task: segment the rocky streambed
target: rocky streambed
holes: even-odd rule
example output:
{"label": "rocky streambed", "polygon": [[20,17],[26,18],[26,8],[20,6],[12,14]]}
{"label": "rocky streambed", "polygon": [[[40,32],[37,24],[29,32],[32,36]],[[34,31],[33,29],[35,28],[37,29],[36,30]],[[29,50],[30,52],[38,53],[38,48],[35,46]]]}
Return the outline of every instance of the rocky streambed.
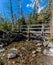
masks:
{"label": "rocky streambed", "polygon": [[[45,41],[43,42],[39,40],[40,41],[35,40],[37,41],[24,41],[18,42],[14,42],[8,46],[3,49],[5,50],[0,51],[0,63],[2,61],[4,64],[9,65],[53,65],[53,60],[52,62],[53,58],[53,42]],[[2,48],[1,47],[1,49],[2,49]]]}

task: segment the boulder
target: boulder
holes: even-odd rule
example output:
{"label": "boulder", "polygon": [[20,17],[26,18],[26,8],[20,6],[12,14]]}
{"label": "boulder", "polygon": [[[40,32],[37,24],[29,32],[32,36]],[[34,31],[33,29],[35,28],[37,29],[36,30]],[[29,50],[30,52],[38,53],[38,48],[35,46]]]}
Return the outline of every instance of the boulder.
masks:
{"label": "boulder", "polygon": [[49,53],[50,52],[46,49],[44,49],[43,53],[44,55],[48,55]]}
{"label": "boulder", "polygon": [[53,48],[50,48],[49,51],[53,53]]}
{"label": "boulder", "polygon": [[51,42],[49,42],[48,47],[49,47],[53,48],[53,43]]}
{"label": "boulder", "polygon": [[15,48],[11,48],[10,51],[17,51],[17,49]]}
{"label": "boulder", "polygon": [[50,48],[49,51],[49,56],[52,56],[53,58],[53,48]]}
{"label": "boulder", "polygon": [[35,50],[38,52],[41,52],[41,47],[39,47]]}
{"label": "boulder", "polygon": [[53,43],[48,41],[44,41],[43,44],[44,47],[47,47],[45,46],[52,48],[53,48]]}
{"label": "boulder", "polygon": [[49,42],[50,41],[44,41],[43,44],[44,47],[48,46]]}
{"label": "boulder", "polygon": [[0,48],[4,47],[3,46],[3,44],[0,44]]}
{"label": "boulder", "polygon": [[22,47],[21,50],[26,50],[25,47]]}
{"label": "boulder", "polygon": [[36,53],[35,49],[33,52],[32,50],[32,54],[35,54]]}
{"label": "boulder", "polygon": [[6,50],[4,48],[0,48],[0,52],[2,52]]}
{"label": "boulder", "polygon": [[42,46],[42,43],[37,43],[36,46]]}
{"label": "boulder", "polygon": [[10,54],[7,54],[8,59],[15,58],[16,56],[16,54],[12,53],[8,53]]}
{"label": "boulder", "polygon": [[45,49],[43,52],[44,55],[51,56],[53,57],[53,48],[48,49],[50,50]]}
{"label": "boulder", "polygon": [[32,57],[35,57],[36,55],[37,54],[32,54]]}

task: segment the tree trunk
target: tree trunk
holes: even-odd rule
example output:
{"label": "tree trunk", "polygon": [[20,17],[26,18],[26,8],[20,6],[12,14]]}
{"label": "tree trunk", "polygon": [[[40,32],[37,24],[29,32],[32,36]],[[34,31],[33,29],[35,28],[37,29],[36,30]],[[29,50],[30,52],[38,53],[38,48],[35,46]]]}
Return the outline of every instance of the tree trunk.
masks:
{"label": "tree trunk", "polygon": [[51,19],[50,30],[50,35],[53,40],[53,0],[52,0],[51,7]]}
{"label": "tree trunk", "polygon": [[12,0],[10,0],[10,10],[11,16],[12,28],[12,32],[14,29],[14,22],[13,13],[12,4]]}

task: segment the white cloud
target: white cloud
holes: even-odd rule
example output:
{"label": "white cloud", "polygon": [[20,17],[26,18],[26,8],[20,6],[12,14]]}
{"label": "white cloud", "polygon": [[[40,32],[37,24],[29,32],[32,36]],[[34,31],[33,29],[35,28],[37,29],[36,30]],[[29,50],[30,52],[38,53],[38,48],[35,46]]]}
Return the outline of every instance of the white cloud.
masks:
{"label": "white cloud", "polygon": [[32,4],[27,4],[26,7],[29,7],[34,8],[34,4],[36,3],[30,3]]}
{"label": "white cloud", "polygon": [[32,0],[31,1],[31,3],[26,5],[26,7],[29,7],[34,8],[35,1],[36,1],[36,4],[38,4],[37,7],[38,5],[38,13],[40,13],[40,11],[44,9],[45,6],[40,6],[40,4],[38,2],[38,0]]}
{"label": "white cloud", "polygon": [[29,7],[34,8],[34,5],[36,0],[31,0],[31,3],[26,5],[26,7]]}
{"label": "white cloud", "polygon": [[26,7],[30,7],[30,4],[27,4]]}

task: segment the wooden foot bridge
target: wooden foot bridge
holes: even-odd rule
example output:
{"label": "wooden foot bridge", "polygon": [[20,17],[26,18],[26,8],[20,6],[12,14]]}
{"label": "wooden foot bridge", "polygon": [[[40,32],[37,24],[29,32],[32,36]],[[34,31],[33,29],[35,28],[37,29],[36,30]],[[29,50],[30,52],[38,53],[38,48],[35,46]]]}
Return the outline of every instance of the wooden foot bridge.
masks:
{"label": "wooden foot bridge", "polygon": [[[37,36],[50,36],[50,24],[47,23],[47,24],[36,24],[36,25],[28,25],[27,27],[26,25],[22,25],[19,27],[19,25],[16,26],[16,31],[12,33],[7,31],[2,31],[0,30],[0,42],[3,42],[6,43],[7,46],[7,43],[11,43],[13,41],[31,40],[32,39],[32,40],[35,40],[37,38]],[[8,42],[6,43],[6,42]]]}

